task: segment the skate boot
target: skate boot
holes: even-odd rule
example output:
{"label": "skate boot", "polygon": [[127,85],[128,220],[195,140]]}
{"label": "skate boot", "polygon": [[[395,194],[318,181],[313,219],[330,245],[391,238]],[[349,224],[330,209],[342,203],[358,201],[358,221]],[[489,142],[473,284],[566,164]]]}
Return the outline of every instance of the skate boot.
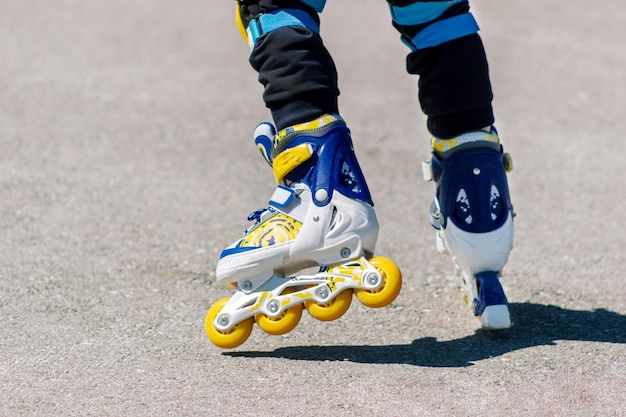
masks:
{"label": "skate boot", "polygon": [[[289,332],[298,324],[304,308],[318,320],[335,320],[349,309],[353,292],[363,304],[370,307],[382,307],[392,302],[401,290],[401,274],[394,262],[386,258],[373,256],[379,228],[368,188],[353,151],[350,133],[343,120],[338,115],[325,115],[319,119],[287,128],[275,134],[273,126],[268,123],[260,124],[255,131],[255,142],[272,169],[278,185],[267,207],[256,211],[247,218],[252,224],[237,241],[223,251],[217,264],[216,275],[218,282],[237,290],[233,296],[218,301],[209,308],[204,327],[210,340],[220,348],[233,348],[243,343],[249,336],[255,323],[267,333],[277,335]],[[314,272],[305,275],[302,271],[312,267]]]}
{"label": "skate boot", "polygon": [[502,270],[507,261],[513,245],[513,225],[514,211],[510,199],[506,173],[512,169],[512,161],[509,155],[504,153],[496,131],[492,128],[492,132],[475,131],[447,140],[432,138],[432,159],[423,164],[424,180],[434,180],[436,184],[436,195],[430,207],[431,223],[435,227],[437,248],[440,252],[450,254],[456,266],[456,271],[465,300],[472,305],[475,316],[479,317],[483,329],[503,329],[511,326],[511,322],[507,299],[500,281]]}

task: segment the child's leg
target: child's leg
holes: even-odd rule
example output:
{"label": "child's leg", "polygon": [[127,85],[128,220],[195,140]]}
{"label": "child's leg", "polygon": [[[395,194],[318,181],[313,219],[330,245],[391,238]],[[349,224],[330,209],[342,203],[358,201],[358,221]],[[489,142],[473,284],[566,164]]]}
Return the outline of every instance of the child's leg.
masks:
{"label": "child's leg", "polygon": [[469,11],[469,3],[463,0],[434,1],[388,0],[394,24],[401,34],[401,39],[411,50],[407,58],[407,71],[419,75],[419,102],[428,119],[428,128],[434,136],[432,141],[433,157],[425,166],[425,177],[436,182],[436,195],[431,207],[432,222],[437,231],[437,247],[452,256],[468,301],[472,302],[475,316],[480,316],[483,328],[507,328],[511,325],[506,297],[498,279],[512,249],[514,212],[509,195],[506,173],[512,167],[510,157],[504,153],[497,134],[493,128],[492,93],[486,56],[475,19]]}
{"label": "child's leg", "polygon": [[[378,233],[378,225],[370,193],[355,155],[349,130],[338,113],[337,102],[338,90],[335,66],[318,33],[319,21],[317,14],[323,7],[323,3],[310,6],[296,1],[264,0],[251,1],[241,0],[238,7],[238,21],[243,34],[251,48],[250,60],[265,88],[263,97],[278,129],[267,123],[259,125],[255,132],[255,141],[273,170],[277,185],[268,207],[256,211],[249,216],[252,223],[243,236],[222,252],[216,271],[218,281],[237,290],[233,297],[217,302],[208,312],[206,326],[209,337],[216,345],[228,348],[243,343],[251,331],[253,320],[267,333],[280,334],[289,331],[297,324],[304,304],[312,316],[324,321],[338,318],[349,307],[353,290],[364,305],[381,307],[391,302],[400,291],[401,277],[395,263],[385,258],[372,258]],[[301,269],[320,266],[318,274],[302,276]]]}

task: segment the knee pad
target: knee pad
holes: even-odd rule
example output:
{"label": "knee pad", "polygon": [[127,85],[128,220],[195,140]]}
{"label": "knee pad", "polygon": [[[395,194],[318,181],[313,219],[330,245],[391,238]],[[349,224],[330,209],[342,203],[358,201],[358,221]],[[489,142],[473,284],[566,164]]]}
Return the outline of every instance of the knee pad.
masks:
{"label": "knee pad", "polygon": [[401,40],[413,51],[436,46],[446,42],[478,32],[479,28],[473,16],[469,11],[469,5],[467,0],[436,1],[423,1],[417,0],[410,2],[395,0],[388,0],[390,11],[394,25],[401,34]]}

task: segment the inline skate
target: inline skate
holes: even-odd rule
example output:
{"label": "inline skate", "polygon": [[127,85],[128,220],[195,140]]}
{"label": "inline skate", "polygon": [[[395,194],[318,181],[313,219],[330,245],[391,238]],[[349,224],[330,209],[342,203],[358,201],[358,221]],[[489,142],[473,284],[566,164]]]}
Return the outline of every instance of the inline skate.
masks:
{"label": "inline skate", "polygon": [[512,171],[512,159],[504,152],[496,131],[493,127],[490,132],[480,131],[470,132],[451,139],[432,138],[432,158],[423,164],[424,180],[436,182],[436,195],[430,207],[431,222],[436,231],[436,246],[439,252],[450,254],[456,266],[456,275],[465,301],[472,305],[474,315],[479,318],[483,329],[505,329],[511,326],[508,302],[500,281],[502,270],[507,261],[513,246],[513,219],[515,214],[511,203],[506,173]]}
{"label": "inline skate", "polygon": [[[305,308],[312,317],[324,321],[337,319],[348,310],[354,293],[362,304],[374,308],[386,306],[394,300],[400,291],[402,278],[399,268],[388,258],[373,256],[379,228],[370,193],[354,153],[349,130],[339,115],[326,115],[312,121],[284,129],[276,134],[272,124],[262,123],[255,131],[255,143],[272,169],[278,185],[267,207],[253,212],[247,219],[253,223],[237,241],[223,251],[217,264],[216,275],[218,282],[237,291],[232,297],[221,299],[211,306],[205,319],[205,330],[212,343],[221,348],[233,348],[244,343],[251,333],[254,323],[267,333],[275,335],[285,334],[296,327]],[[302,274],[303,270],[311,267],[320,269],[312,274]]]}

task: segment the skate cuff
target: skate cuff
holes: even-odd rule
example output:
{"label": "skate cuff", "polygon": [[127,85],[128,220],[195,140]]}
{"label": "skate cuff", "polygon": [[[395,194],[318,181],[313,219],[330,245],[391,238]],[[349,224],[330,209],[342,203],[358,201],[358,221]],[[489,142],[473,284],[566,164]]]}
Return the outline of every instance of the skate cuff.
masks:
{"label": "skate cuff", "polygon": [[251,20],[246,30],[248,43],[252,51],[257,41],[262,35],[284,27],[292,27],[297,26],[306,28],[319,35],[319,28],[317,23],[309,14],[302,10],[294,9],[282,9],[273,12],[261,14],[258,18]]}
{"label": "skate cuff", "polygon": [[473,34],[479,31],[479,27],[475,19],[470,12],[455,16],[435,22],[429,25],[412,38],[404,37],[401,40],[413,51],[427,48],[437,46],[449,41]]}

